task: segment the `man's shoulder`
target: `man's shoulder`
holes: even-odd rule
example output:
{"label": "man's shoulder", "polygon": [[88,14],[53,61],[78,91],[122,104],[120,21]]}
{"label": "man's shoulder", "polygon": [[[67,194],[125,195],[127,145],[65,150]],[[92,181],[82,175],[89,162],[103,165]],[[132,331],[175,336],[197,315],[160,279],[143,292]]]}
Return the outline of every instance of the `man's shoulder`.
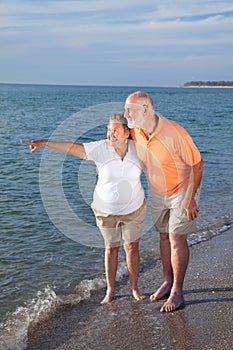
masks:
{"label": "man's shoulder", "polygon": [[162,127],[161,127],[160,131],[168,135],[170,132],[175,131],[174,135],[175,137],[175,134],[182,136],[184,136],[188,134],[188,133],[185,128],[175,121],[174,120],[162,117],[161,120]]}
{"label": "man's shoulder", "polygon": [[130,129],[130,134],[132,138],[134,141],[138,139],[139,136],[143,134],[143,130],[138,128],[134,128]]}

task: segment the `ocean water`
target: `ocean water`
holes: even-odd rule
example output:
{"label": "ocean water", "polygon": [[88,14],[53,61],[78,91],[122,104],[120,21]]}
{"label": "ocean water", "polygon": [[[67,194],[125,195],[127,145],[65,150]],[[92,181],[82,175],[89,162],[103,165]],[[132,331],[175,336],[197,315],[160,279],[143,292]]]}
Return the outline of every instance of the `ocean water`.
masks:
{"label": "ocean water", "polygon": [[[205,164],[201,195],[200,210],[196,231],[188,236],[190,246],[203,241],[230,228],[233,219],[232,206],[233,153],[232,140],[233,90],[220,88],[189,88],[70,86],[24,85],[0,84],[0,118],[1,122],[0,135],[1,140],[0,157],[1,170],[0,175],[1,196],[0,201],[1,210],[0,229],[1,234],[0,249],[0,349],[23,349],[27,339],[27,331],[30,324],[49,316],[50,312],[60,304],[78,304],[82,300],[90,297],[91,292],[105,286],[104,271],[104,252],[102,239],[96,227],[94,217],[90,205],[96,178],[95,167],[91,164],[73,157],[59,154],[47,149],[31,154],[28,148],[20,144],[20,140],[43,139],[58,139],[82,142],[103,139],[106,134],[106,124],[110,113],[122,109],[124,101],[129,94],[139,89],[148,92],[154,100],[157,112],[166,117],[174,120],[186,128],[201,151]],[[141,242],[141,262],[159,259],[159,245],[158,234],[152,230],[149,216]],[[126,272],[124,252],[121,248],[118,275],[119,280]],[[150,204],[150,190],[144,174],[143,182],[147,199]]]}

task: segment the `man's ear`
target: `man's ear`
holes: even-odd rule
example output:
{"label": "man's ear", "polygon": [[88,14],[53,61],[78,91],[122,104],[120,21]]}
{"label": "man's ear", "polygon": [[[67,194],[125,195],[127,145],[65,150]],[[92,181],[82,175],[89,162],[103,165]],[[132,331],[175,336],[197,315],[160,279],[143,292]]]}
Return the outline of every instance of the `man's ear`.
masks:
{"label": "man's ear", "polygon": [[144,112],[144,114],[147,112],[148,106],[147,104],[143,104]]}

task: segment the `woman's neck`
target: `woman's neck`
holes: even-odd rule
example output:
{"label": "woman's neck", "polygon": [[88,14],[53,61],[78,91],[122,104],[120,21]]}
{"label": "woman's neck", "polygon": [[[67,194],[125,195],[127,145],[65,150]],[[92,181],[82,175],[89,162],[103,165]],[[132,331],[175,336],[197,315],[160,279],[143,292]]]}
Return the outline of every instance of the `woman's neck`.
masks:
{"label": "woman's neck", "polygon": [[115,145],[114,144],[114,148],[116,152],[120,157],[123,160],[128,150],[128,140],[126,143],[124,140],[121,144]]}

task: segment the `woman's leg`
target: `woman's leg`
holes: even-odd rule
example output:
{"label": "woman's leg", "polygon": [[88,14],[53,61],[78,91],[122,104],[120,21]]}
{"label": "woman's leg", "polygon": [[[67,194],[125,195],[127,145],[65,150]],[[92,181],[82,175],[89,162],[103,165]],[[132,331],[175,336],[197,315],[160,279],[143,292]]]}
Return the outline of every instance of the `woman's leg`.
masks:
{"label": "woman's leg", "polygon": [[101,304],[104,304],[109,302],[113,299],[114,293],[114,288],[117,270],[118,262],[118,258],[119,244],[115,245],[117,244],[115,242],[114,246],[108,245],[110,244],[106,245],[105,252],[105,270],[107,285],[107,289],[106,294],[104,298],[101,302]]}
{"label": "woman's leg", "polygon": [[127,265],[130,281],[132,293],[133,297],[137,300],[142,300],[146,298],[146,296],[141,295],[138,290],[138,281],[140,265],[139,246],[139,241],[135,241],[135,242],[128,243],[124,243],[124,247],[126,254],[126,259]]}

